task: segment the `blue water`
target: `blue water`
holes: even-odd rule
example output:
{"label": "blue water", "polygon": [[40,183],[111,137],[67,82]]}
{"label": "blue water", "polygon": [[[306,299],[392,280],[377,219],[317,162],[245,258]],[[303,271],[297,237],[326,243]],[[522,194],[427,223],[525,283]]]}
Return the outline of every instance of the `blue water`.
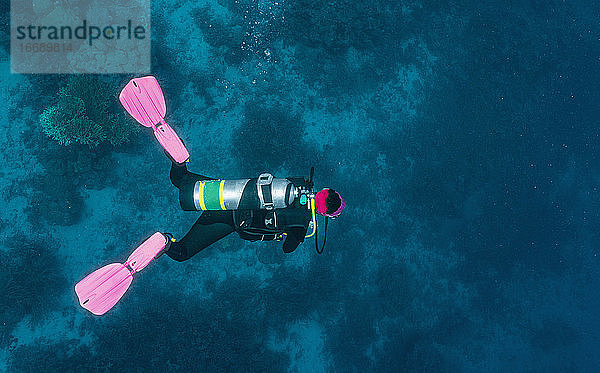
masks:
{"label": "blue water", "polygon": [[593,1],[430,2],[426,1],[189,1],[152,1],[152,73],[160,82],[167,99],[167,120],[184,140],[191,154],[190,171],[220,178],[255,177],[266,170],[278,176],[306,175],[314,165],[316,186],[337,188],[348,203],[343,216],[330,223],[325,254],[316,255],[312,238],[286,256],[278,243],[247,243],[233,234],[181,264],[163,256],[140,273],[120,303],[103,317],[95,317],[79,306],[73,285],[101,265],[124,260],[139,243],[155,231],[171,232],[180,239],[198,217],[197,213],[181,211],[168,175],[170,163],[149,131],[137,127],[118,104],[118,93],[132,75],[96,76],[100,100],[127,134],[116,146],[106,140],[93,147],[76,143],[65,146],[47,135],[39,115],[53,106],[60,107],[59,89],[76,83],[67,75],[10,75],[8,49],[8,0],[2,3],[0,157],[0,371],[123,372],[257,371],[332,372],[597,372],[600,368],[600,233],[600,128],[600,3]]}

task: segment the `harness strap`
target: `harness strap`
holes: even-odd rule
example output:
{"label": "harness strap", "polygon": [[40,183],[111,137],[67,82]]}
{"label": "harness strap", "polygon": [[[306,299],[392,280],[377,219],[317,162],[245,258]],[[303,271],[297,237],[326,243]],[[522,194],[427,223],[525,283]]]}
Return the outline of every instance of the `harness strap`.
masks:
{"label": "harness strap", "polygon": [[263,173],[258,177],[257,182],[257,187],[258,197],[262,208],[269,210],[274,209],[274,205],[272,193],[272,188],[271,190],[273,179],[273,175],[269,173]]}

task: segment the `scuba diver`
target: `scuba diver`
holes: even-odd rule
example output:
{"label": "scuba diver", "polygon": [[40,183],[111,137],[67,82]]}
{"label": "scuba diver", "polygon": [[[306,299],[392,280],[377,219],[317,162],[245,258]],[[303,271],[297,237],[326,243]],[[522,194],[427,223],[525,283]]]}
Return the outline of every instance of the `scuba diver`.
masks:
{"label": "scuba diver", "polygon": [[[335,189],[325,188],[315,194],[313,179],[315,168],[311,168],[309,178],[299,177],[277,178],[266,172],[255,178],[228,180],[214,179],[188,171],[189,154],[184,144],[175,132],[164,120],[166,109],[163,93],[155,77],[148,76],[133,79],[123,89],[119,97],[120,101],[127,111],[143,126],[152,128],[155,136],[172,162],[170,177],[172,184],[178,189],[181,208],[185,211],[202,211],[201,215],[181,240],[175,240],[170,233],[156,232],[135,249],[124,263],[112,263],[93,272],[76,284],[75,291],[82,307],[97,315],[103,315],[117,303],[131,284],[133,274],[145,268],[152,260],[164,254],[177,261],[187,260],[202,250],[233,232],[237,232],[241,239],[252,241],[283,241],[283,252],[292,253],[304,239],[314,236],[316,252],[321,254],[325,248],[328,219],[338,217],[345,208],[345,202]],[[317,230],[317,214],[325,217],[325,231],[323,245],[319,248]]]}

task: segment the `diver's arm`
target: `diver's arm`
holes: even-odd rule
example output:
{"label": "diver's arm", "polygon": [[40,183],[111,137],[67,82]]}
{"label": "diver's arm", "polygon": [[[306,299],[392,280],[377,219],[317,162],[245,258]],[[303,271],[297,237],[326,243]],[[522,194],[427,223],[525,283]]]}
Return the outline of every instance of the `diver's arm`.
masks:
{"label": "diver's arm", "polygon": [[291,207],[279,210],[277,215],[278,223],[285,227],[286,238],[283,245],[283,251],[286,253],[290,253],[296,250],[299,244],[304,241],[312,216],[309,209],[295,201]]}
{"label": "diver's arm", "polygon": [[286,238],[283,245],[283,249],[284,253],[290,253],[295,251],[299,244],[304,241],[304,238],[307,230],[300,227],[292,227],[287,234]]}

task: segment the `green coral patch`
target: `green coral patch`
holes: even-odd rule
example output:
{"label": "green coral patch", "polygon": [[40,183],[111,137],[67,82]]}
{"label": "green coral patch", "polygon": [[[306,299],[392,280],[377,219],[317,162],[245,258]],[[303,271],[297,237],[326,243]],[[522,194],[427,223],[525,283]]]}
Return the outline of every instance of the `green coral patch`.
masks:
{"label": "green coral patch", "polygon": [[56,104],[46,108],[40,116],[40,123],[44,133],[62,145],[68,146],[73,143],[78,143],[94,147],[105,141],[115,146],[122,144],[128,141],[132,132],[138,128],[121,113],[115,112],[111,109],[116,99],[116,95],[113,84],[107,82],[100,76],[78,75],[70,78],[67,84],[58,91]]}

